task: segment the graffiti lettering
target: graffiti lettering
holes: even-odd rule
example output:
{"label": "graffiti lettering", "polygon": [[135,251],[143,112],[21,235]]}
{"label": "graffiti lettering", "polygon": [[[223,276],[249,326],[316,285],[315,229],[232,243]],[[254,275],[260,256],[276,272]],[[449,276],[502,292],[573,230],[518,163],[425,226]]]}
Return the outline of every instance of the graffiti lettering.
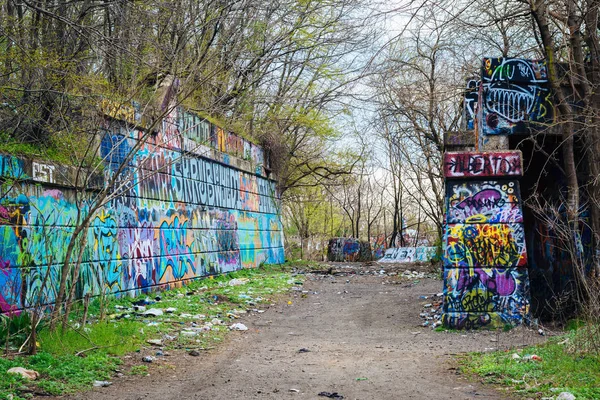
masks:
{"label": "graffiti lettering", "polygon": [[444,174],[446,178],[481,177],[522,176],[522,168],[521,153],[516,150],[511,152],[468,153],[445,153],[444,158]]}

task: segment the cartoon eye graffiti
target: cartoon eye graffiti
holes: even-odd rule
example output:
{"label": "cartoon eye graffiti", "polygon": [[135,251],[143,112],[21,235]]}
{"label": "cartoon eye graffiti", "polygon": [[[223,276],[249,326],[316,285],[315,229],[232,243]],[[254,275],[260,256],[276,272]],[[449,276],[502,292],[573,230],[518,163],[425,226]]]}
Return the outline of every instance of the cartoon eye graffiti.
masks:
{"label": "cartoon eye graffiti", "polygon": [[510,194],[512,194],[514,191],[515,190],[511,188],[510,190],[509,188],[507,192]]}
{"label": "cartoon eye graffiti", "polygon": [[508,189],[507,185],[503,185],[502,188],[503,191],[506,191]]}
{"label": "cartoon eye graffiti", "polygon": [[514,182],[509,182],[508,186],[509,184],[509,187],[514,187]]}

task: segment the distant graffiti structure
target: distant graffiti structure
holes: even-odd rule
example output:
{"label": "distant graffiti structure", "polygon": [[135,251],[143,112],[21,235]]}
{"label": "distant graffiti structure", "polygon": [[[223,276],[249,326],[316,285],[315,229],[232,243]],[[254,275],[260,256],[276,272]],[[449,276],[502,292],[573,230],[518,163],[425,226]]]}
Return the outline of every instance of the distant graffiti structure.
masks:
{"label": "distant graffiti structure", "polygon": [[419,247],[400,247],[387,249],[384,256],[377,261],[384,263],[401,263],[424,262],[430,262],[436,257],[437,247],[421,246]]}
{"label": "distant graffiti structure", "polygon": [[355,238],[349,238],[340,237],[336,238],[330,238],[328,245],[328,250],[327,255],[328,261],[337,262],[364,262],[373,260],[373,254],[371,249],[371,245],[369,242],[360,240]]}
{"label": "distant graffiti structure", "polygon": [[[124,190],[96,213],[86,233],[86,244],[81,251],[81,270],[76,285],[76,296],[107,294],[135,294],[163,287],[178,286],[187,280],[209,275],[258,266],[262,263],[284,263],[283,236],[279,202],[274,181],[268,177],[264,152],[260,147],[180,108],[174,109],[164,119],[159,130],[141,143],[144,133],[137,108],[118,106],[107,112],[104,126],[100,127],[101,155],[105,161],[103,174],[89,184],[88,198],[78,199],[72,184],[76,173],[75,168],[43,161],[0,155],[0,174],[4,180],[14,180],[15,184],[3,192],[0,213],[0,312],[17,312],[41,301],[50,305],[56,296],[54,284],[44,285],[43,281],[58,282],[69,238],[82,216],[86,214],[95,189],[103,186],[106,177],[117,172],[121,165],[131,171],[129,182],[123,182]],[[137,146],[129,162],[126,157]]]}

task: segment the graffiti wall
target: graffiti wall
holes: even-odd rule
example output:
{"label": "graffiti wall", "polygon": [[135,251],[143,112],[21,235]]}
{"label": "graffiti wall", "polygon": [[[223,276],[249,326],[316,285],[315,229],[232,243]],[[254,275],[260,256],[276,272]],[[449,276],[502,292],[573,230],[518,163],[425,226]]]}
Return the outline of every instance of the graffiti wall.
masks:
{"label": "graffiti wall", "polygon": [[381,262],[398,263],[421,262],[429,262],[436,257],[437,249],[436,247],[400,247],[396,248],[391,248],[386,251],[384,257],[377,261]]}
{"label": "graffiti wall", "polygon": [[[78,243],[82,261],[76,292],[79,297],[104,293],[133,294],[159,287],[179,286],[186,280],[203,276],[258,266],[262,263],[284,263],[283,236],[275,183],[251,168],[239,168],[234,157],[207,158],[207,127],[175,109],[164,121],[160,132],[150,135],[142,130],[128,127],[121,121],[107,120],[101,134],[100,154],[105,162],[104,175],[98,178],[99,187],[117,175],[114,187],[118,194],[92,216],[90,225],[84,233],[85,240]],[[18,311],[35,303],[51,303],[55,297],[55,284],[60,281],[61,263],[65,260],[67,246],[75,229],[89,212],[97,192],[92,184],[84,196],[80,196],[67,184],[72,174],[70,168],[2,155],[0,164],[3,178],[20,178],[19,182],[5,187],[0,202],[0,308],[2,312]],[[247,145],[249,150],[257,164],[262,153]],[[237,149],[243,148],[249,142],[239,141]],[[135,120],[129,109],[127,117]]]}
{"label": "graffiti wall", "polygon": [[379,235],[371,237],[371,247],[373,258],[377,260],[383,258],[385,254],[387,247],[387,243],[386,238],[384,234],[379,234]]}
{"label": "graffiti wall", "polygon": [[529,60],[509,58],[484,58],[482,65],[479,103],[481,131],[482,135],[494,135],[527,134],[532,129],[538,129],[552,124],[555,119],[555,115],[551,92],[548,81],[548,75],[546,62],[542,60]]}
{"label": "graffiti wall", "polygon": [[529,311],[529,283],[527,269],[527,256],[519,184],[514,177],[521,174],[521,154],[517,152],[492,152],[488,153],[446,153],[444,167],[446,180],[444,246],[443,250],[444,282],[444,300],[442,320],[445,326],[462,329],[505,324],[520,324]]}
{"label": "graffiti wall", "polygon": [[371,261],[373,258],[371,250],[371,246],[369,242],[363,241],[353,238],[330,238],[328,246],[328,261],[339,262],[354,262]]}

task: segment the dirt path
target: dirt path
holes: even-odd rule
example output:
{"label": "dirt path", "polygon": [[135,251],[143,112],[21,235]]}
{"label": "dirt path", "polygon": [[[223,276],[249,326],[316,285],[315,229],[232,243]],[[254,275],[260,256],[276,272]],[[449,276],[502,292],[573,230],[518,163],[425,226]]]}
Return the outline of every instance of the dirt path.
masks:
{"label": "dirt path", "polygon": [[[303,289],[310,292],[304,297],[298,292],[291,305],[280,304],[270,308],[267,312],[244,320],[250,331],[231,333],[231,338],[218,349],[194,358],[186,354],[167,356],[163,365],[153,364],[149,376],[116,378],[112,386],[79,395],[76,399],[178,399],[325,399],[317,395],[321,392],[337,392],[347,399],[506,399],[500,392],[466,381],[451,368],[450,354],[528,344],[541,339],[538,335],[525,329],[499,334],[495,332],[436,332],[421,326],[419,315],[425,301],[418,296],[441,292],[441,280],[423,279],[413,287],[408,282],[394,283],[396,277],[367,275],[333,276],[308,275]],[[302,347],[310,352],[298,352]]]}

